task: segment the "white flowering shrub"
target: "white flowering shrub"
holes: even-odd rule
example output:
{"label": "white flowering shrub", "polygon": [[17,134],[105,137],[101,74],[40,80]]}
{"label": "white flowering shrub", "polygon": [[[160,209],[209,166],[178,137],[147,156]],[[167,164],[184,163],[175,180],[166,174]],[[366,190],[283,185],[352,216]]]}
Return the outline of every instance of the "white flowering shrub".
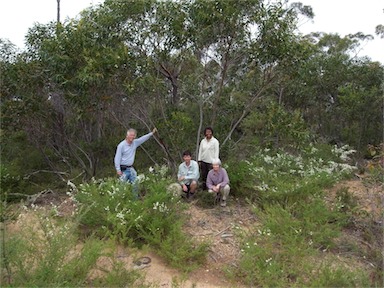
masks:
{"label": "white flowering shrub", "polygon": [[[273,202],[285,203],[295,201],[301,197],[307,197],[313,194],[311,187],[318,186],[326,187],[350,174],[357,168],[349,163],[350,157],[355,151],[346,146],[340,148],[328,146],[317,148],[311,145],[299,155],[294,155],[281,151],[273,152],[268,149],[260,150],[255,153],[250,160],[237,162],[227,168],[231,182],[231,191],[237,196],[247,198],[262,205],[266,203]],[[321,154],[324,158],[320,157]]]}
{"label": "white flowering shrub", "polygon": [[[324,267],[320,267],[316,261],[308,261],[308,258],[318,259],[320,253],[324,253],[336,246],[334,239],[339,235],[345,221],[345,215],[338,210],[328,206],[324,200],[323,190],[342,178],[351,174],[356,168],[350,164],[351,157],[355,151],[346,146],[340,147],[310,145],[300,153],[293,155],[282,151],[260,150],[250,159],[228,166],[228,171],[234,193],[250,200],[253,205],[254,212],[259,221],[254,227],[240,233],[241,239],[241,256],[237,267],[229,269],[235,277],[241,277],[245,286],[276,287],[312,287],[317,274],[321,275],[324,271]],[[355,276],[348,271],[344,271],[348,281]],[[234,185],[233,178],[239,186]]]}
{"label": "white flowering shrub", "polygon": [[[87,285],[89,270],[96,268],[97,260],[102,254],[103,249],[107,248],[103,241],[90,238],[83,240],[80,247],[76,231],[78,227],[76,221],[72,222],[63,221],[51,215],[50,211],[41,206],[33,205],[32,207],[22,206],[23,212],[19,214],[17,221],[20,227],[16,233],[9,232],[4,239],[1,264],[2,268],[2,278],[4,287],[82,287]],[[6,277],[10,280],[5,281]]]}
{"label": "white flowering shrub", "polygon": [[[183,233],[181,227],[183,222],[185,205],[181,201],[180,197],[176,197],[165,190],[172,181],[162,177],[165,170],[161,169],[141,177],[140,190],[140,200],[134,197],[132,191],[132,185],[115,179],[106,179],[80,185],[74,195],[79,207],[79,212],[82,216],[81,223],[94,233],[102,237],[106,236],[115,239],[120,243],[137,246],[145,244],[154,248],[172,264],[187,270],[192,268],[194,264],[204,261],[208,245],[203,243],[196,246],[188,236]],[[187,266],[186,261],[191,261]]]}

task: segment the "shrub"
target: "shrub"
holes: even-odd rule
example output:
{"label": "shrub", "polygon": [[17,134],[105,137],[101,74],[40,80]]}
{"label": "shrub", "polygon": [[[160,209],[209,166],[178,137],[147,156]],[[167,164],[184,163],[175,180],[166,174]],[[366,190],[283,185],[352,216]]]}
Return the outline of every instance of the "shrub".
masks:
{"label": "shrub", "polygon": [[[80,244],[75,234],[77,227],[76,221],[63,223],[57,219],[48,216],[45,210],[35,207],[34,211],[29,211],[28,214],[20,214],[19,219],[21,224],[19,233],[7,233],[3,239],[1,265],[3,267],[2,280],[3,287],[76,287],[85,286],[88,281],[89,272],[96,267],[97,259],[105,253],[104,251],[110,248],[110,243],[93,238],[86,239]],[[98,280],[105,286],[104,279]]]}
{"label": "shrub", "polygon": [[206,243],[195,245],[191,239],[183,233],[181,229],[184,217],[185,204],[166,191],[166,187],[172,182],[160,175],[150,174],[146,176],[140,175],[140,191],[142,196],[140,200],[135,199],[132,193],[132,185],[113,179],[106,179],[80,185],[74,196],[84,214],[80,222],[101,237],[110,237],[124,244],[137,246],[148,245],[164,257],[172,266],[190,270],[197,263],[201,263],[205,257],[208,247]]}
{"label": "shrub", "polygon": [[[311,146],[304,150],[302,155],[293,155],[281,151],[273,152],[269,150],[258,151],[249,161],[243,161],[242,165],[236,165],[230,172],[230,179],[241,179],[238,184],[253,191],[246,195],[257,195],[253,197],[248,197],[260,222],[242,235],[242,253],[237,267],[228,267],[228,274],[243,279],[244,285],[268,287],[309,286],[319,284],[339,284],[335,279],[342,270],[330,274],[314,261],[307,261],[312,257],[316,258],[336,245],[334,239],[340,234],[341,228],[345,223],[345,211],[337,209],[330,209],[326,204],[323,197],[323,189],[330,187],[334,183],[350,174],[355,168],[346,163],[348,156],[354,152],[347,147],[340,148],[325,146],[320,149]],[[353,278],[350,272],[340,282],[348,285],[366,283],[365,275]],[[353,200],[341,193],[342,201],[350,203],[352,208]],[[318,282],[314,281],[318,274],[323,279]]]}
{"label": "shrub", "polygon": [[28,195],[24,193],[27,187],[27,182],[22,179],[22,177],[11,172],[9,170],[4,164],[0,164],[0,197],[1,201],[9,202],[16,201],[22,199]]}
{"label": "shrub", "polygon": [[[299,199],[305,199],[319,192],[322,188],[329,187],[338,180],[350,174],[356,168],[344,162],[349,160],[348,156],[355,151],[349,149],[348,145],[340,148],[327,146],[327,148],[321,147],[324,153],[313,146],[310,146],[303,150],[302,155],[294,155],[281,151],[274,152],[268,149],[256,151],[254,155],[247,161],[236,162],[233,159],[228,168],[228,172],[233,192],[248,198],[252,202],[256,202],[261,206],[276,203],[287,205],[294,203]],[[319,157],[319,154],[328,157],[324,159]]]}
{"label": "shrub", "polygon": [[334,269],[329,266],[321,267],[317,273],[317,277],[313,277],[309,287],[369,287],[370,285],[368,277],[361,272],[349,271],[347,269],[339,268]]}

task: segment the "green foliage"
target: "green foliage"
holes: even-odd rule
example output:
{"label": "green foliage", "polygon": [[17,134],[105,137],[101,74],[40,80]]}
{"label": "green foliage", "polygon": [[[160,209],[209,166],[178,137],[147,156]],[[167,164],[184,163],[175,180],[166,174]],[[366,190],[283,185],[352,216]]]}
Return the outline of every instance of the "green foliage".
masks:
{"label": "green foliage", "polygon": [[[52,171],[39,150],[29,142],[28,135],[23,131],[18,131],[14,133],[9,133],[9,131],[1,130],[2,135],[1,140],[1,162],[0,167],[1,171],[0,188],[1,199],[6,199],[11,202],[22,199],[30,195],[35,194],[43,190],[48,186],[51,188],[56,188],[63,187],[64,182],[58,181],[60,173],[65,174],[65,172],[59,171]],[[52,183],[57,183],[53,187]]]}
{"label": "green foliage", "polygon": [[[378,144],[382,141],[382,134],[377,132],[381,129],[380,109],[383,100],[382,93],[379,88],[371,84],[369,88],[365,87],[362,83],[352,83],[343,87],[339,88],[339,101],[336,113],[343,113],[343,121],[339,123],[342,138],[345,143],[348,143],[361,151],[369,144],[373,143]],[[374,67],[370,69],[365,68],[363,71],[358,71],[366,77],[374,77],[372,71]],[[378,83],[382,80],[377,80]]]}
{"label": "green foliage", "polygon": [[[312,8],[295,3],[289,7],[280,2],[272,3],[257,0],[235,1],[155,1],[105,1],[104,5],[83,11],[80,18],[60,23],[36,24],[27,32],[27,50],[19,53],[6,41],[0,41],[2,85],[1,126],[9,137],[22,131],[27,135],[28,144],[36,149],[39,157],[52,171],[84,173],[85,178],[110,176],[104,168],[113,156],[114,141],[124,129],[134,125],[139,131],[147,131],[150,126],[158,126],[167,148],[151,147],[150,155],[155,155],[154,162],[165,157],[173,165],[178,162],[179,153],[186,148],[196,152],[201,125],[213,125],[222,144],[222,155],[226,156],[235,148],[252,146],[301,148],[307,144],[309,137],[331,139],[351,144],[359,150],[369,142],[378,142],[380,127],[383,67],[375,63],[360,60],[352,61],[348,53],[370,37],[359,33],[342,37],[320,33],[299,37],[294,33],[300,16],[313,17]],[[12,158],[10,149],[5,152],[6,158]]]}
{"label": "green foliage", "polygon": [[112,244],[103,241],[90,238],[79,244],[75,232],[77,228],[76,221],[63,223],[52,217],[47,217],[44,211],[36,208],[33,218],[34,222],[30,222],[31,219],[22,219],[23,215],[21,213],[18,220],[24,223],[17,234],[7,234],[4,238],[2,260],[1,267],[3,267],[2,279],[3,287],[56,287],[60,286],[73,287],[77,287],[85,285],[88,280],[90,270],[96,267],[96,262],[98,258],[104,254],[103,250],[108,248]]}
{"label": "green foliage", "polygon": [[1,189],[0,193],[0,197],[2,202],[12,201],[16,199],[20,199],[20,195],[19,197],[15,197],[9,196],[10,191],[11,192],[15,193],[19,193],[23,192],[24,188],[26,185],[26,183],[21,181],[20,179],[20,175],[11,175],[6,167],[2,164],[0,166],[0,189]]}
{"label": "green foliage", "polygon": [[312,247],[316,249],[328,249],[333,246],[332,240],[339,234],[339,223],[337,223],[338,217],[341,217],[336,212],[330,211],[322,200],[318,199],[313,199],[312,201],[302,202],[289,207],[275,206],[268,206],[262,214],[264,219],[263,224],[264,229],[267,229],[272,235],[277,235],[278,238],[286,247],[295,245],[302,246]]}
{"label": "green foliage", "polygon": [[[381,140],[383,80],[383,65],[350,56],[350,52],[370,36],[359,33],[343,37],[325,33],[297,36],[295,31],[300,14],[313,18],[312,8],[295,3],[290,8],[281,3],[254,0],[234,1],[131,1],[105,1],[104,5],[84,11],[79,19],[72,19],[58,26],[54,23],[34,25],[27,34],[27,51],[18,53],[11,44],[0,40],[1,106],[1,199],[9,201],[12,193],[31,194],[61,180],[111,176],[114,149],[127,128],[132,126],[143,132],[157,125],[163,150],[153,144],[147,149],[154,163],[165,158],[171,169],[176,166],[184,149],[196,150],[201,135],[197,135],[201,125],[212,125],[221,144],[221,157],[228,157],[227,168],[231,181],[231,195],[240,199],[246,199],[267,215],[263,229],[273,230],[272,239],[263,234],[264,249],[255,247],[249,258],[244,257],[242,273],[250,286],[333,285],[365,285],[364,281],[351,282],[350,273],[336,280],[343,270],[333,272],[318,269],[319,282],[310,283],[303,278],[312,279],[310,269],[317,271],[318,266],[292,265],[303,262],[301,250],[313,254],[316,247],[332,246],[332,228],[351,223],[355,212],[353,200],[346,191],[339,191],[336,211],[329,212],[320,201],[322,189],[351,173],[353,167],[347,163],[352,150],[346,146],[309,145],[310,139],[325,139],[352,145],[361,151],[369,142],[376,146]],[[166,193],[165,188],[170,181],[152,175],[141,180],[139,202],[133,199],[131,186],[109,179],[85,183],[72,192],[79,204],[82,227],[101,237],[107,236],[126,244],[152,246],[173,265],[191,269],[202,262],[206,251],[206,244],[196,245],[182,233],[183,205]],[[33,286],[43,285],[62,286],[58,264],[63,252],[53,244],[47,261],[41,260],[42,266],[33,271],[41,281],[46,280],[51,261],[55,283],[27,282]],[[117,264],[110,279],[94,281],[93,286],[119,286],[132,278]],[[381,181],[383,174],[382,154],[367,168],[375,185]],[[21,277],[34,278],[18,258],[15,264]],[[137,153],[136,164],[144,169],[150,158]],[[21,240],[14,239],[20,250],[34,250]],[[277,239],[279,222],[287,224]],[[199,199],[203,205],[210,206],[210,199]],[[322,233],[314,233],[316,225],[323,226]],[[70,270],[65,277],[76,279]],[[305,275],[297,282],[301,269]],[[73,285],[88,285],[80,280]],[[283,242],[289,244],[286,250],[282,248]],[[261,259],[254,266],[253,259]],[[308,248],[309,237],[313,244]],[[57,181],[58,174],[64,178]]]}
{"label": "green foliage", "polygon": [[[354,151],[346,147],[320,147],[323,151],[311,145],[307,149],[302,151],[302,155],[295,155],[289,154],[283,151],[274,152],[268,149],[258,151],[247,161],[232,163],[228,168],[229,177],[234,179],[236,186],[234,189],[235,193],[242,190],[243,195],[253,202],[255,201],[262,207],[271,203],[287,206],[301,200],[309,199],[313,195],[317,195],[322,188],[329,187],[333,183],[349,174],[356,168],[344,162],[349,161],[349,157]],[[320,154],[327,158],[317,158]],[[334,161],[338,158],[338,162]]]}
{"label": "green foliage", "polygon": [[175,198],[167,192],[166,188],[171,182],[162,176],[150,174],[152,175],[139,175],[142,198],[137,201],[132,194],[132,185],[112,179],[107,179],[86,184],[80,185],[74,196],[79,205],[85,209],[81,223],[102,237],[106,236],[111,237],[122,243],[138,246],[146,244],[151,246],[173,266],[189,271],[204,261],[208,247],[206,243],[196,244],[186,235],[181,231],[184,217],[183,211],[184,207],[179,198]]}
{"label": "green foliage", "polygon": [[[352,277],[352,272],[342,268],[334,273],[330,273],[316,261],[307,260],[319,258],[325,252],[338,246],[335,240],[339,235],[346,222],[346,210],[332,209],[326,205],[322,190],[329,187],[355,168],[345,163],[353,152],[346,147],[319,147],[320,149],[311,146],[304,150],[301,155],[292,155],[281,151],[273,153],[269,150],[259,151],[248,161],[244,161],[243,166],[232,169],[228,167],[230,180],[236,171],[235,178],[239,175],[249,175],[238,182],[241,187],[248,187],[247,194],[249,201],[253,206],[260,223],[251,229],[241,232],[242,242],[242,254],[237,268],[229,267],[226,272],[233,277],[243,279],[244,284],[250,286],[282,287],[294,285],[301,286],[315,286],[319,284],[338,284],[336,280],[338,274],[344,272],[345,277],[340,280],[339,284],[357,285],[368,283],[367,275],[362,274],[356,277]],[[349,203],[352,210],[353,200],[345,193],[340,192],[338,199],[344,203]],[[257,197],[252,198],[251,193],[255,193]],[[320,154],[325,158],[317,158]],[[318,276],[322,279],[317,282]]]}
{"label": "green foliage", "polygon": [[[185,272],[190,272],[204,264],[210,243],[197,243],[182,231],[186,218],[184,212],[185,204],[165,191],[172,181],[167,177],[168,172],[165,166],[152,168],[149,174],[139,175],[140,200],[135,199],[132,194],[132,185],[112,179],[95,180],[78,186],[72,185],[71,198],[76,201],[78,210],[72,222],[63,222],[59,219],[39,213],[39,209],[35,207],[38,217],[32,220],[32,226],[25,225],[25,230],[6,239],[2,265],[7,273],[4,279],[12,279],[8,286],[59,286],[74,287],[90,285],[96,287],[117,287],[136,284],[146,288],[137,272],[125,270],[122,262],[117,261],[111,252],[116,249],[116,243],[138,247],[147,247],[154,250],[172,266],[180,268]],[[356,273],[327,258],[337,257],[327,251],[341,249],[336,240],[345,224],[346,217],[355,216],[355,199],[345,190],[338,190],[334,206],[329,207],[324,200],[322,190],[354,168],[345,164],[352,152],[346,147],[322,147],[323,152],[311,146],[304,150],[302,155],[291,155],[282,151],[272,153],[269,149],[260,151],[249,161],[240,162],[236,169],[227,168],[231,180],[233,172],[237,171],[236,185],[246,185],[259,196],[254,198],[235,189],[238,198],[243,199],[247,196],[259,221],[254,226],[236,232],[241,242],[241,257],[236,264],[224,268],[228,276],[241,280],[243,285],[274,287],[296,286],[315,287],[319,285],[329,285],[368,286],[379,281],[370,282],[365,272]],[[380,246],[379,228],[372,222],[355,222],[355,228],[362,224],[366,242]],[[378,267],[373,277],[380,279],[380,250],[368,249],[357,252]],[[90,271],[96,268],[96,261],[102,256],[111,258],[111,264],[100,277],[90,278]],[[81,231],[88,230],[95,236],[85,237],[79,245],[78,222]],[[198,194],[198,201],[209,201]],[[258,179],[249,181],[256,176],[252,173],[258,173]],[[323,155],[323,159],[318,159],[313,156]],[[330,263],[337,268],[329,270]],[[263,185],[257,182],[261,178]],[[346,247],[351,244],[342,243]]]}
{"label": "green foliage", "polygon": [[291,147],[297,149],[303,148],[309,144],[309,133],[299,110],[292,112],[288,111],[282,106],[274,102],[270,102],[261,109],[259,111],[251,112],[243,122],[241,126],[243,128],[250,138],[263,139],[261,147],[272,148],[277,148],[282,146],[287,147]]}
{"label": "green foliage", "polygon": [[[261,225],[255,227],[248,232],[242,235],[242,256],[239,263],[238,268],[228,268],[228,272],[232,277],[241,278],[244,284],[252,286],[282,287],[294,285],[315,287],[321,281],[332,281],[328,279],[317,280],[320,274],[323,278],[332,277],[337,280],[338,271],[325,276],[328,266],[322,267],[316,259],[321,258],[323,253],[335,246],[334,240],[339,235],[341,223],[337,221],[341,216],[338,212],[330,211],[319,197],[309,202],[299,202],[295,205],[288,207],[273,205],[266,207],[262,210],[254,209],[260,220]],[[353,273],[343,268],[337,268],[346,273],[346,278],[339,281],[359,286],[359,283],[369,283],[367,275],[363,274],[352,277]]]}
{"label": "green foliage", "polygon": [[254,181],[250,179],[249,174],[249,162],[245,161],[229,160],[225,165],[225,167],[229,176],[231,185],[231,194],[235,197],[241,198],[243,199],[248,198],[252,202],[256,200],[258,196],[258,194],[254,186]]}
{"label": "green foliage", "polygon": [[331,263],[330,265],[318,270],[317,276],[313,279],[311,284],[307,287],[370,287],[370,282],[368,276],[363,273],[364,272],[348,271],[347,269],[339,268],[334,269],[330,267]]}
{"label": "green foliage", "polygon": [[[190,150],[193,154],[195,145],[194,139],[197,129],[194,122],[193,115],[188,111],[179,111],[172,109],[168,112],[167,115],[169,117],[159,120],[156,126],[161,131],[167,131],[167,133],[159,132],[163,140],[165,145],[167,145],[168,151],[177,163],[180,163],[182,156],[182,152],[185,150]],[[196,154],[193,158],[197,158]]]}

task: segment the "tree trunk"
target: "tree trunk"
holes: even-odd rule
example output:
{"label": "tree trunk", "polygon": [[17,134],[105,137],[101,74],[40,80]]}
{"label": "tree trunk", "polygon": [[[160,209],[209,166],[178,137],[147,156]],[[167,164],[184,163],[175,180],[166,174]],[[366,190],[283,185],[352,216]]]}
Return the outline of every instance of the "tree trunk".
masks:
{"label": "tree trunk", "polygon": [[60,0],[57,0],[57,26],[60,22]]}

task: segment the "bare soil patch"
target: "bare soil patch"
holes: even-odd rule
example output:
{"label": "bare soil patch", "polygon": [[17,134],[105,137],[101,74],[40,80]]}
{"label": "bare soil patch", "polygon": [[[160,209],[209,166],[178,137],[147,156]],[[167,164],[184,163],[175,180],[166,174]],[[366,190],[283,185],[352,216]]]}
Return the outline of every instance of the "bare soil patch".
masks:
{"label": "bare soil patch", "polygon": [[344,188],[348,190],[357,200],[359,208],[366,212],[373,217],[375,221],[382,222],[384,202],[384,184],[378,185],[373,185],[368,183],[364,183],[363,177],[362,179],[357,179],[342,181],[338,183],[333,187],[329,191],[328,196],[331,201],[335,200],[336,195],[339,190]]}

